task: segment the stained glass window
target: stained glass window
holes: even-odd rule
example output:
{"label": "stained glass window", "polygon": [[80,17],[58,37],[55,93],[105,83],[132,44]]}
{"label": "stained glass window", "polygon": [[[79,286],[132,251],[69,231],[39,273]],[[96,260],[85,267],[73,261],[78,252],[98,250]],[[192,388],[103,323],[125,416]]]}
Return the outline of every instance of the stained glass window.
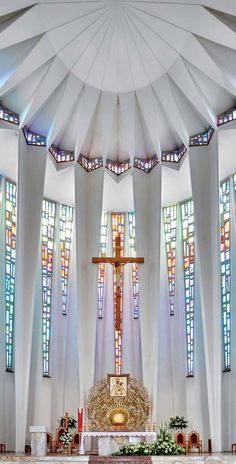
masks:
{"label": "stained glass window", "polygon": [[231,364],[231,301],[230,297],[231,287],[231,279],[230,256],[230,182],[229,178],[220,184],[220,216],[221,238],[221,294],[222,310],[223,332],[223,348],[224,352],[223,356],[224,364],[224,370],[230,370]]}
{"label": "stained glass window", "polygon": [[51,311],[52,289],[53,258],[55,226],[55,214],[56,206],[54,202],[46,200],[43,200],[42,215],[42,330],[43,352],[43,376],[49,376],[50,341],[51,329]]}
{"label": "stained glass window", "polygon": [[108,159],[106,161],[106,168],[110,171],[117,175],[120,175],[125,172],[131,168],[131,164],[130,160],[126,160],[124,161],[118,162]]}
{"label": "stained glass window", "polygon": [[64,150],[61,149],[53,145],[51,145],[49,149],[49,151],[52,155],[54,159],[55,159],[57,163],[62,163],[74,161],[74,153],[70,151]]}
{"label": "stained glass window", "polygon": [[25,126],[23,129],[23,134],[24,132],[25,139],[28,145],[39,146],[45,147],[46,145],[46,137],[39,134],[35,133],[31,131]]}
{"label": "stained glass window", "polygon": [[170,315],[174,315],[175,297],[175,288],[176,266],[176,247],[177,241],[176,243],[177,227],[177,205],[172,205],[167,207],[163,208],[164,222],[164,231],[166,247],[167,260],[168,282],[169,291],[170,309]]}
{"label": "stained glass window", "polygon": [[64,204],[60,204],[60,239],[61,261],[61,277],[62,299],[62,314],[66,316],[68,286],[69,268],[71,249],[72,232],[73,220],[73,208]]}
{"label": "stained glass window", "polygon": [[101,157],[91,158],[91,159],[86,157],[81,154],[80,155],[78,161],[79,164],[88,172],[90,172],[103,166],[103,158]]}
{"label": "stained glass window", "polygon": [[162,162],[168,162],[175,163],[179,163],[183,157],[187,150],[187,149],[184,144],[181,147],[171,151],[163,151],[162,154]]}
{"label": "stained glass window", "polygon": [[5,185],[5,333],[6,355],[6,371],[13,371],[13,354],[14,332],[14,319],[15,297],[15,276],[16,254],[16,184],[10,181],[6,180]]}
{"label": "stained glass window", "polygon": [[13,123],[17,125],[19,124],[19,115],[12,111],[7,108],[6,108],[1,105],[0,106],[0,119],[3,120],[7,122]]}
{"label": "stained glass window", "polygon": [[[139,285],[138,268],[138,264],[134,263],[131,264],[132,274],[132,278],[133,298],[134,318],[138,320],[139,312]],[[129,252],[130,256],[134,257],[136,256],[135,237],[135,215],[132,211],[132,213],[128,213],[129,231]]]}
{"label": "stained glass window", "polygon": [[[120,285],[119,285],[121,296],[121,330],[115,330],[115,366],[116,374],[121,374],[122,352],[122,320],[123,286],[123,267],[121,271]],[[124,253],[124,241],[125,219],[125,215],[122,213],[112,213],[112,237],[113,251],[113,255],[115,255],[115,238],[119,235],[121,239],[121,257]],[[116,287],[115,271],[114,274],[114,300],[116,303],[116,291],[117,285]],[[116,308],[114,304],[115,310],[116,315]],[[116,319],[115,324],[116,326]]]}
{"label": "stained glass window", "polygon": [[189,142],[189,146],[199,146],[208,145],[214,132],[214,129],[210,126],[207,130],[195,135],[191,136],[190,137]]}
{"label": "stained glass window", "polygon": [[187,376],[194,376],[194,295],[195,273],[195,250],[194,227],[194,214],[193,201],[189,200],[181,204],[182,233],[183,247],[184,271],[184,281],[185,303],[186,332],[186,342],[187,364]]}
{"label": "stained glass window", "polygon": [[[100,263],[98,269],[98,318],[101,319],[103,318],[104,298],[105,273],[105,263]],[[107,255],[108,232],[108,214],[105,212],[102,213],[101,225],[100,246],[100,256],[103,257]]]}
{"label": "stained glass window", "polygon": [[154,155],[152,158],[148,159],[142,159],[135,157],[134,158],[134,167],[143,171],[147,173],[148,173],[159,163],[157,155]]}
{"label": "stained glass window", "polygon": [[236,108],[234,107],[233,107],[217,116],[217,125],[221,125],[232,121],[236,119]]}

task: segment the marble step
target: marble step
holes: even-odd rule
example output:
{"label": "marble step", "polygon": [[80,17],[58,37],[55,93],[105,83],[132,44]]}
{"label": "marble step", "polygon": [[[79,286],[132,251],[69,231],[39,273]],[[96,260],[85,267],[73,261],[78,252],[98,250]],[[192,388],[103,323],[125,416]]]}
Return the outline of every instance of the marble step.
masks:
{"label": "marble step", "polygon": [[152,462],[151,456],[100,456],[89,456],[89,464],[141,464],[151,464]]}

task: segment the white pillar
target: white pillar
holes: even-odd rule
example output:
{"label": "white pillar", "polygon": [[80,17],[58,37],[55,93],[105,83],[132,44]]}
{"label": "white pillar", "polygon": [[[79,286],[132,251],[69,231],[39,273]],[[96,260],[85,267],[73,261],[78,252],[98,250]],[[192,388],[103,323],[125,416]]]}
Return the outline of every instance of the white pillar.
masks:
{"label": "white pillar", "polygon": [[41,214],[43,196],[46,161],[46,148],[39,147],[27,146],[22,132],[19,133],[18,178],[17,201],[17,235],[16,266],[16,285],[15,308],[15,354],[15,452],[24,452],[26,429],[31,352],[35,296],[36,276],[38,259],[40,236]]}
{"label": "white pillar", "polygon": [[101,167],[93,172],[87,173],[78,163],[75,167],[75,204],[76,226],[76,245],[77,267],[77,290],[78,312],[78,335],[79,369],[79,407],[85,407],[89,390],[93,385],[94,381],[95,363],[95,352],[97,313],[97,266],[92,263],[92,257],[99,255],[100,230],[101,222],[103,191],[104,171]]}
{"label": "white pillar", "polygon": [[133,175],[134,197],[134,201],[136,220],[136,232],[137,256],[144,256],[144,264],[139,266],[140,284],[140,318],[141,338],[143,381],[144,385],[149,389],[153,404],[152,420],[157,421],[157,383],[158,353],[158,320],[159,304],[160,282],[160,256],[161,214],[161,166],[159,165],[148,174],[135,168]]}
{"label": "white pillar", "polygon": [[206,368],[208,400],[210,429],[210,433],[212,441],[212,446],[214,451],[221,451],[221,392],[222,370],[221,356],[222,336],[221,332],[220,261],[220,237],[219,214],[219,179],[218,156],[218,134],[215,132],[209,145],[205,147],[194,147],[189,149],[190,168],[195,218],[196,242],[196,251],[199,267],[200,293]]}

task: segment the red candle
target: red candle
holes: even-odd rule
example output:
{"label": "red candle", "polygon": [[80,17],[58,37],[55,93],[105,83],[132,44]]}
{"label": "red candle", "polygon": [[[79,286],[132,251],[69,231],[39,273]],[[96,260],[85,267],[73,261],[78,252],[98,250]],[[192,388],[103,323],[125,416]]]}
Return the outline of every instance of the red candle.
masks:
{"label": "red candle", "polygon": [[65,428],[68,429],[68,412],[66,412],[65,415]]}
{"label": "red candle", "polygon": [[82,432],[83,428],[83,410],[81,407],[81,411],[79,408],[78,411],[78,432]]}

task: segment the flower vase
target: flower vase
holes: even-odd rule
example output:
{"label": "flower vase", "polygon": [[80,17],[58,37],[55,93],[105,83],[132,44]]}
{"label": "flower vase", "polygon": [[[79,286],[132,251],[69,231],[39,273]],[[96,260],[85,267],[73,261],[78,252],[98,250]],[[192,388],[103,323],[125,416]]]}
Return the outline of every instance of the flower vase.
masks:
{"label": "flower vase", "polygon": [[69,442],[68,444],[64,444],[63,449],[63,454],[69,454],[70,450],[69,447],[70,449]]}

